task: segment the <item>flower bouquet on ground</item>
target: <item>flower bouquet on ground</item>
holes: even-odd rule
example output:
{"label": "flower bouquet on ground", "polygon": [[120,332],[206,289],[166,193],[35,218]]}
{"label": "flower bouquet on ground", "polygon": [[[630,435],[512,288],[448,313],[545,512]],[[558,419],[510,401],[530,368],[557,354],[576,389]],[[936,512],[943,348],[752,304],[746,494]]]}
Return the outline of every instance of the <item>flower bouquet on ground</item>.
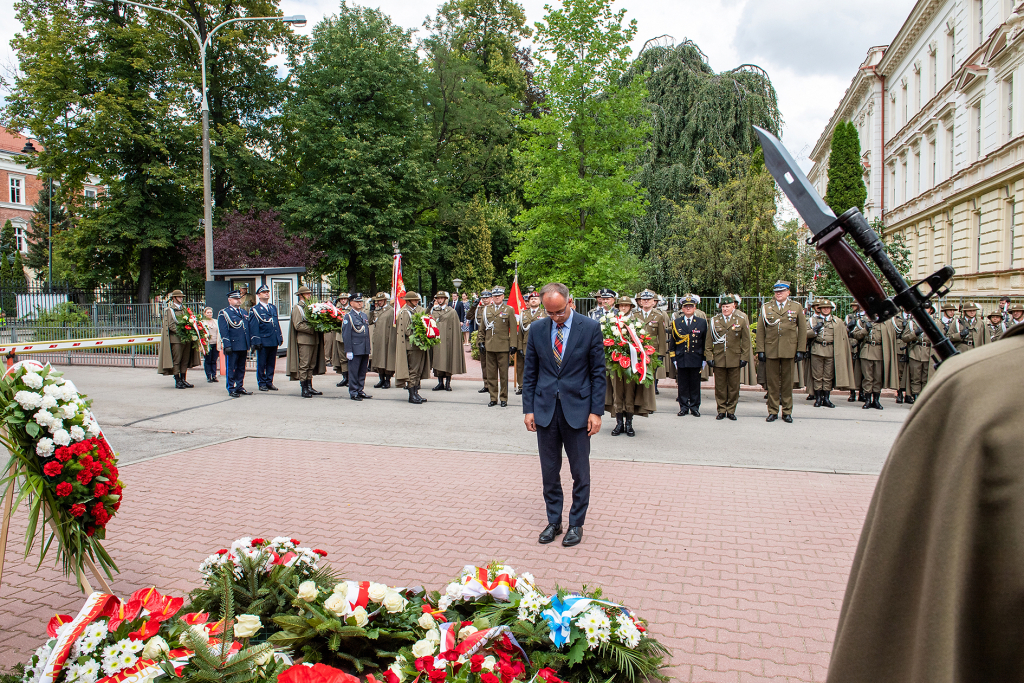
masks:
{"label": "flower bouquet on ground", "polygon": [[630,318],[622,319],[612,314],[605,314],[600,320],[603,334],[606,363],[609,372],[629,382],[633,382],[645,386],[652,386],[655,380],[656,371],[662,364],[650,335],[644,332],[644,328],[640,321]]}
{"label": "flower bouquet on ground", "polygon": [[185,307],[182,318],[177,321],[177,334],[180,339],[196,344],[204,355],[209,352],[209,335],[205,326],[197,317],[189,307]]}
{"label": "flower bouquet on ground", "polygon": [[440,342],[440,332],[435,320],[429,315],[423,312],[414,315],[411,322],[412,326],[411,338],[414,344],[420,349],[425,351],[429,350],[435,346]]}
{"label": "flower bouquet on ground", "polygon": [[380,583],[343,581],[332,586],[315,580],[297,581],[292,587],[283,587],[293,598],[292,615],[274,617],[274,622],[283,630],[270,636],[268,642],[309,663],[322,662],[362,674],[368,670],[382,670],[394,663],[400,649],[415,642],[417,621],[423,614],[422,588],[392,588]]}
{"label": "flower bouquet on ground", "polygon": [[0,410],[6,434],[0,433],[0,440],[10,453],[0,484],[3,489],[18,487],[13,509],[29,495],[29,515],[26,537],[25,555],[30,554],[35,537],[39,535],[41,564],[52,541],[44,527],[51,523],[57,542],[57,552],[65,574],[80,577],[86,557],[95,559],[109,577],[116,565],[98,541],[105,537],[105,528],[121,505],[123,484],[118,478],[116,459],[89,408],[91,403],[60,372],[32,361],[25,361],[12,368],[0,382]]}
{"label": "flower bouquet on ground", "polygon": [[467,623],[454,622],[443,624],[427,633],[427,637],[416,642],[411,649],[406,650],[384,674],[387,683],[401,683],[411,678],[431,683],[512,683],[516,681],[526,682],[538,677],[549,683],[561,683],[553,670],[546,669],[533,676],[528,675],[526,654],[513,637],[508,626],[499,626],[480,630]]}
{"label": "flower bouquet on ground", "polygon": [[306,320],[316,331],[325,333],[340,330],[344,313],[332,304],[328,302],[310,303],[305,312]]}

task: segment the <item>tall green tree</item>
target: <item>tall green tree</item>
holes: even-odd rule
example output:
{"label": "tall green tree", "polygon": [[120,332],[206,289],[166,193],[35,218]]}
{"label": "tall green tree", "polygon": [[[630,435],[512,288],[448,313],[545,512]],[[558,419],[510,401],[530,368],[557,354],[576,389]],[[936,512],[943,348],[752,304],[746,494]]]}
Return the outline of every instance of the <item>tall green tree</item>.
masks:
{"label": "tall green tree", "polygon": [[640,178],[649,202],[649,209],[631,224],[630,249],[642,258],[645,282],[659,291],[682,293],[678,272],[671,269],[666,261],[664,240],[679,238],[669,230],[675,221],[676,205],[685,204],[701,191],[732,180],[732,175],[724,174],[716,158],[728,160],[738,155],[760,155],[760,147],[752,127],[757,125],[778,135],[782,121],[775,90],[766,72],[754,65],[745,65],[718,73],[711,68],[705,55],[693,41],[686,40],[676,45],[648,42],[624,76],[626,81],[636,77],[644,77],[649,92],[647,103],[652,112],[651,146],[641,165]]}
{"label": "tall green tree", "polygon": [[516,217],[522,241],[511,258],[518,259],[526,281],[561,280],[577,293],[589,292],[603,285],[624,289],[638,285],[639,265],[626,246],[626,224],[644,212],[643,191],[635,177],[638,161],[646,151],[650,123],[644,100],[648,92],[640,76],[624,84],[621,77],[629,65],[630,43],[636,31],[636,21],[625,22],[625,9],[613,13],[611,0],[564,0],[559,9],[549,7],[544,21],[535,25],[538,51],[537,85],[545,92],[545,114],[538,118],[524,120],[523,127],[530,135],[521,156],[526,172],[525,196],[531,207]]}
{"label": "tall green tree", "polygon": [[326,18],[315,27],[308,51],[302,59],[291,58],[295,90],[285,109],[292,129],[290,144],[299,180],[284,206],[293,228],[315,241],[315,248],[324,252],[322,264],[328,272],[344,270],[349,288],[354,290],[368,268],[382,269],[391,263],[391,241],[397,241],[414,260],[419,246],[414,222],[426,189],[422,147],[424,138],[418,108],[423,81],[422,71],[411,43],[411,33],[399,27],[378,10],[342,4],[338,14]]}
{"label": "tall green tree", "polygon": [[[47,188],[39,193],[27,232],[28,248],[26,262],[27,266],[35,271],[38,279],[47,280],[50,258],[50,236],[52,231],[54,243],[63,238],[71,223],[70,217],[63,204],[56,201],[56,197],[50,198]],[[59,268],[54,267],[54,281],[62,280]]]}
{"label": "tall green tree", "polygon": [[854,207],[862,211],[867,198],[867,190],[863,179],[864,171],[861,158],[859,134],[855,125],[851,122],[838,122],[832,135],[828,169],[828,185],[824,199],[837,216]]}

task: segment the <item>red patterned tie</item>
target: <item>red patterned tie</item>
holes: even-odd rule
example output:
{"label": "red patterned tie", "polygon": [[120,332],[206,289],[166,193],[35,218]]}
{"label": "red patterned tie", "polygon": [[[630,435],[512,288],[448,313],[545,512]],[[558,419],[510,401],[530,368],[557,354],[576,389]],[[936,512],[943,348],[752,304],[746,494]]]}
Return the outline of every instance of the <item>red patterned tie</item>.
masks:
{"label": "red patterned tie", "polygon": [[562,361],[563,343],[564,324],[558,324],[555,338],[553,351],[555,359],[556,365],[560,367]]}

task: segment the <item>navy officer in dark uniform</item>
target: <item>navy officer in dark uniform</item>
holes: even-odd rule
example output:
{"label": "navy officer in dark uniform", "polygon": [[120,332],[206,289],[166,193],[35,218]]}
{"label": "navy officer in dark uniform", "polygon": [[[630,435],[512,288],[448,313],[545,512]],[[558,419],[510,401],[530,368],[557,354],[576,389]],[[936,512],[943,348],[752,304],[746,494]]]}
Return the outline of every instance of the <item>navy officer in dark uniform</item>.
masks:
{"label": "navy officer in dark uniform", "polygon": [[350,307],[343,318],[341,333],[348,365],[348,386],[351,400],[359,401],[373,397],[364,392],[365,376],[368,368],[370,352],[370,334],[368,317],[362,312],[364,301],[361,293],[356,292],[349,300]]}
{"label": "navy officer in dark uniform", "polygon": [[250,345],[248,314],[241,306],[242,297],[238,289],[228,293],[228,307],[222,309],[218,317],[218,325],[220,337],[227,364],[226,381],[228,393],[232,398],[244,395],[252,395],[243,386],[247,353]]}
{"label": "navy officer in dark uniform", "polygon": [[699,409],[701,401],[701,372],[704,362],[707,321],[703,318],[696,316],[697,299],[692,294],[688,294],[681,300],[680,311],[671,323],[668,338],[668,351],[677,369],[678,399],[680,406],[679,416],[690,414],[696,417],[700,416]]}
{"label": "navy officer in dark uniform", "polygon": [[251,346],[255,351],[257,366],[257,379],[260,391],[279,390],[273,383],[278,348],[283,342],[283,336],[278,317],[278,311],[275,305],[269,302],[270,288],[264,284],[257,289],[258,302],[250,309],[248,322]]}

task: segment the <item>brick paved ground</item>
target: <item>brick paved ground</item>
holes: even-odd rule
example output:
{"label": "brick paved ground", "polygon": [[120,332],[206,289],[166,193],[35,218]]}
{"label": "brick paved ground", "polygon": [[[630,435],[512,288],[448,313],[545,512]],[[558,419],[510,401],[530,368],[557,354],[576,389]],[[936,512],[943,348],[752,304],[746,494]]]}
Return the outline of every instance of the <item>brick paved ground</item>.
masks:
{"label": "brick paved ground", "polygon": [[[198,564],[206,555],[241,535],[290,535],[329,551],[331,562],[348,578],[442,587],[465,564],[503,558],[517,570],[534,572],[543,588],[603,585],[607,596],[635,607],[674,653],[671,674],[681,681],[823,681],[848,570],[875,477],[605,461],[593,462],[594,491],[583,544],[576,549],[538,545],[534,539],[544,523],[538,469],[532,457],[250,438],[123,467],[127,495],[119,516],[111,525],[108,547],[122,569],[114,584],[120,595],[147,585],[182,594],[196,585]],[[47,618],[56,611],[75,613],[82,597],[49,567],[36,572],[16,552],[24,522],[20,513],[15,520],[0,599],[0,666],[19,661],[38,644]]]}

